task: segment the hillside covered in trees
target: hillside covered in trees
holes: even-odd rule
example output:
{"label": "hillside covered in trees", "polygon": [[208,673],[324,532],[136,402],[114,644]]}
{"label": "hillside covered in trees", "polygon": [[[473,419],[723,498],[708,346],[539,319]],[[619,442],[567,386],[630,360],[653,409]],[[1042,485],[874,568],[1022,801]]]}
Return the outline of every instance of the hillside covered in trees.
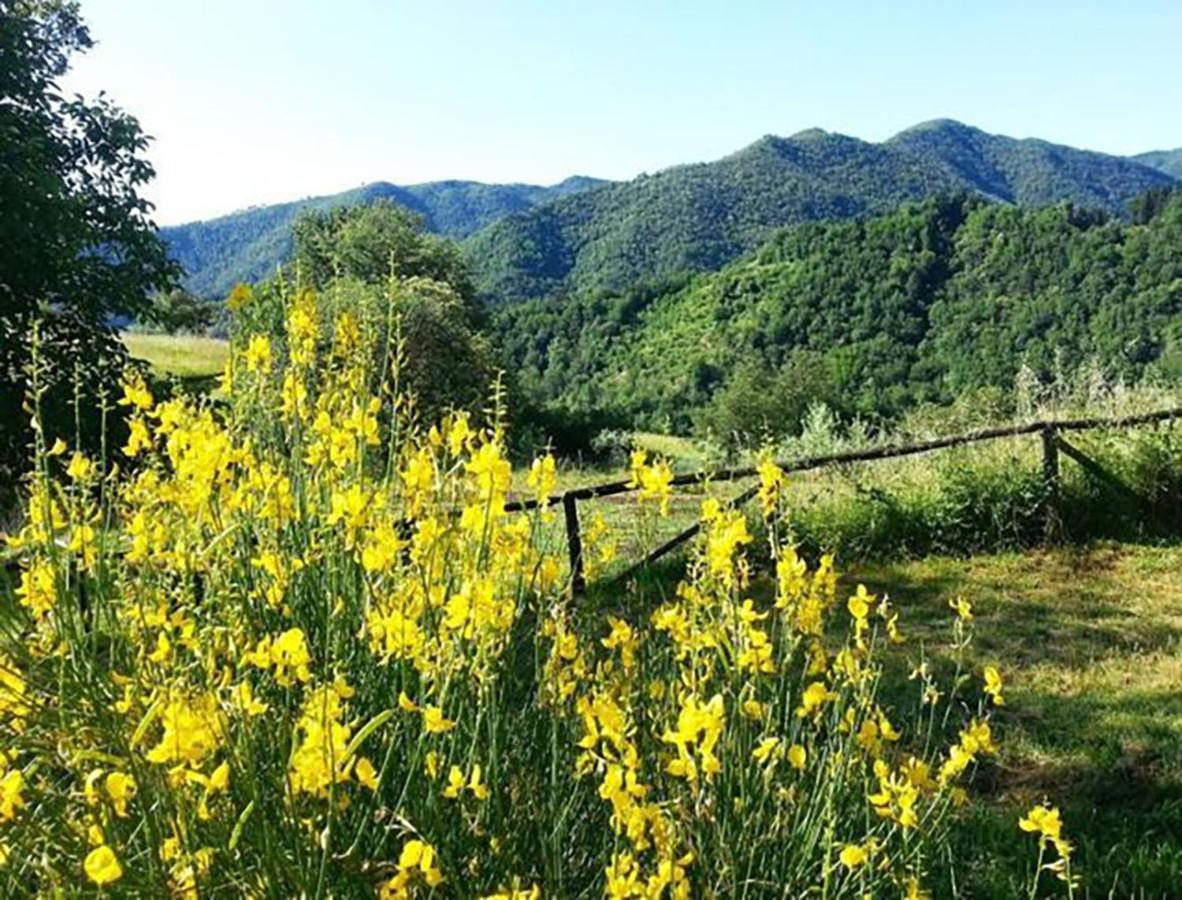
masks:
{"label": "hillside covered in trees", "polygon": [[468,247],[482,290],[492,299],[503,302],[585,290],[623,290],[637,280],[688,270],[710,271],[763,243],[778,227],[810,221],[844,219],[891,211],[901,203],[951,191],[964,191],[1020,205],[1042,205],[1064,201],[1120,213],[1134,197],[1153,187],[1175,183],[1168,174],[1131,160],[1030,139],[1020,140],[990,134],[948,119],[912,127],[880,145],[814,129],[787,138],[767,137],[720,161],[679,167],[547,203],[528,212],[502,219],[468,239]]}
{"label": "hillside covered in trees", "polygon": [[274,275],[277,266],[290,260],[294,246],[292,228],[301,215],[387,200],[421,216],[428,231],[459,239],[506,215],[521,212],[543,202],[585,190],[601,183],[598,179],[575,176],[551,186],[520,184],[491,184],[453,180],[402,186],[380,181],[338,194],[243,210],[219,218],[162,228],[161,235],[169,246],[171,256],[185,269],[185,287],[194,294],[221,298],[239,281],[251,282]]}
{"label": "hillside covered in trees", "polygon": [[510,367],[534,399],[579,417],[684,431],[699,427],[788,427],[811,402],[822,399],[847,414],[890,416],[919,401],[947,402],[974,389],[1011,386],[1023,365],[1044,379],[1094,360],[1113,374],[1128,377],[1151,371],[1178,374],[1182,362],[1182,193],[1156,192],[1156,203],[1140,203],[1133,223],[1067,204],[1030,210],[968,196],[928,200],[870,220],[793,226],[721,271],[650,282],[621,293],[591,292],[506,306],[495,319]]}

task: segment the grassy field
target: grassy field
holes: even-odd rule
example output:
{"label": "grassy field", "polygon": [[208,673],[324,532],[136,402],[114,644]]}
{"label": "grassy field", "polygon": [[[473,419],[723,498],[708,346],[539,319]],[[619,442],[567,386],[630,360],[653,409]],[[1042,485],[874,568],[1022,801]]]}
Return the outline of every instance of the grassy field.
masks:
{"label": "grassy field", "polygon": [[174,376],[181,378],[203,378],[221,373],[228,358],[229,348],[227,341],[202,336],[150,334],[126,331],[121,337],[132,356],[147,362],[156,376]]}
{"label": "grassy field", "polygon": [[999,765],[980,774],[977,786],[988,798],[971,846],[962,847],[963,896],[1007,898],[1017,896],[1032,865],[1031,846],[1014,832],[1019,814],[1044,797],[1062,806],[1066,831],[1078,847],[1077,863],[1088,897],[1173,897],[1182,884],[1182,548],[1103,544],[1085,549],[1057,549],[959,559],[936,558],[900,564],[862,565],[848,576],[896,599],[908,638],[898,672],[907,669],[922,647],[930,659],[947,663],[948,599],[961,593],[975,604],[976,636],[970,652],[978,672],[985,663],[999,664],[1007,680],[1007,706],[1001,711],[1002,755]]}

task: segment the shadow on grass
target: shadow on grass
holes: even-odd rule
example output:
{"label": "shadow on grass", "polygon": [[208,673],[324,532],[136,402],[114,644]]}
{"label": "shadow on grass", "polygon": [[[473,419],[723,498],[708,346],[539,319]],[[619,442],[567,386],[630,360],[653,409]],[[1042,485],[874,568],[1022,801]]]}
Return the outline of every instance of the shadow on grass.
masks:
{"label": "shadow on grass", "polygon": [[1033,551],[966,560],[933,559],[895,565],[862,565],[847,578],[848,586],[863,580],[872,591],[891,593],[910,640],[884,676],[884,695],[901,703],[915,693],[904,672],[920,646],[942,672],[953,668],[947,649],[952,618],[947,599],[962,594],[974,602],[975,636],[966,658],[978,679],[983,664],[996,663],[1007,677],[1007,705],[996,713],[1002,746],[1002,758],[980,770],[973,789],[984,802],[971,813],[954,849],[963,862],[960,884],[943,886],[947,896],[1012,897],[1025,892],[1038,850],[1016,827],[1017,817],[1043,798],[1062,807],[1066,833],[1077,846],[1075,868],[1083,880],[1083,897],[1182,897],[1182,600],[1182,552],[1179,548],[1102,546]]}

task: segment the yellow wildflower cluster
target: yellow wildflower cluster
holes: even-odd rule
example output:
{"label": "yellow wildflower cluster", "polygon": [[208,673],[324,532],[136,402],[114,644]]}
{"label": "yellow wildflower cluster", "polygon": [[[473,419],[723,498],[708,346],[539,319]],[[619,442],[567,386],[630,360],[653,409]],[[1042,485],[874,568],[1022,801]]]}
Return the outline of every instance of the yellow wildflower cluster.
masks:
{"label": "yellow wildflower cluster", "polygon": [[[1038,838],[1040,851],[1039,862],[1035,877],[1035,885],[1042,871],[1050,871],[1071,888],[1076,887],[1076,880],[1071,871],[1071,859],[1075,848],[1062,833],[1062,822],[1059,809],[1044,803],[1032,807],[1028,813],[1019,819],[1019,826],[1022,831],[1033,834]],[[1044,862],[1048,848],[1053,848],[1057,858]]]}
{"label": "yellow wildflower cluster", "polygon": [[638,489],[638,496],[641,502],[655,501],[662,516],[667,515],[672,494],[671,486],[674,475],[666,460],[659,460],[650,464],[648,460],[648,452],[643,449],[636,449],[631,453],[629,486]]}
{"label": "yellow wildflower cluster", "polygon": [[[8,542],[20,560],[0,640],[0,892],[48,896],[86,881],[133,896],[478,896],[524,900],[602,892],[609,897],[679,898],[741,894],[757,883],[794,897],[824,886],[830,896],[919,893],[971,768],[995,751],[987,703],[952,724],[949,750],[931,735],[934,678],[924,674],[926,733],[878,698],[877,642],[901,640],[894,610],[862,587],[841,601],[832,557],[811,564],[788,543],[783,473],[767,458],[759,466],[759,500],[769,535],[770,576],[758,579],[748,553],[760,531],[742,511],[707,499],[685,577],[663,597],[573,597],[548,503],[558,481],[554,459],[542,455],[515,481],[501,426],[460,410],[429,424],[415,420],[413,399],[399,396],[398,290],[379,309],[283,287],[231,294],[237,320],[232,356],[216,398],[168,396],[131,374],[121,401],[128,425],[116,467],[53,446],[29,483],[26,522]],[[647,510],[669,512],[674,474],[640,450],[632,458],[632,483]],[[612,560],[615,546],[602,519],[589,520],[584,551],[589,576]],[[1002,704],[1001,674],[988,668],[984,687],[994,706]],[[537,505],[511,513],[514,487]]]}

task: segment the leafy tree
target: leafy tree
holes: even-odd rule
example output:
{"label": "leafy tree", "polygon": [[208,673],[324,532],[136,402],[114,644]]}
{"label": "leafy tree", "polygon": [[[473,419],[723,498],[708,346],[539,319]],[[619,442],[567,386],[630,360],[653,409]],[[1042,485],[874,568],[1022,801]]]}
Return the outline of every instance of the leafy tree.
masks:
{"label": "leafy tree", "polygon": [[180,287],[158,295],[153,300],[151,309],[146,317],[148,322],[170,333],[186,332],[191,333],[205,332],[214,322],[216,308],[214,304],[196,297]]}
{"label": "leafy tree", "polygon": [[769,369],[765,363],[756,361],[741,364],[712,396],[710,402],[696,417],[697,430],[710,433],[727,448],[753,447],[765,439],[777,440],[800,433],[802,423],[809,409],[820,402],[832,406],[837,397],[831,367],[823,355],[814,351],[803,350],[794,353],[779,371]]}
{"label": "leafy tree", "polygon": [[[155,173],[143,155],[149,141],[136,120],[101,94],[96,100],[63,97],[58,85],[74,53],[87,51],[94,42],[71,0],[0,0],[0,221],[0,326],[6,339],[0,345],[0,402],[5,410],[17,410],[28,385],[28,337],[35,321],[40,321],[43,363],[43,403],[51,428],[73,437],[75,414],[66,409],[76,396],[69,382],[78,380],[88,394],[107,382],[122,362],[122,348],[108,330],[113,320],[147,312],[149,292],[169,286],[177,274],[150,220],[151,206],[139,193]],[[28,436],[23,416],[8,415],[0,425],[0,461],[10,472],[19,465]],[[80,406],[93,407],[95,398],[89,395]]]}
{"label": "leafy tree", "polygon": [[1130,203],[1129,210],[1130,217],[1135,224],[1147,224],[1163,213],[1174,199],[1182,193],[1182,185],[1171,185],[1152,188],[1136,198]]}
{"label": "leafy tree", "polygon": [[413,398],[424,421],[430,422],[450,408],[479,410],[487,399],[496,374],[493,354],[486,339],[472,327],[464,299],[448,284],[421,277],[412,277],[399,282],[395,289],[395,309],[400,318],[401,335],[405,348],[405,357],[401,373],[402,385]]}
{"label": "leafy tree", "polygon": [[308,212],[296,221],[293,230],[295,244],[294,263],[301,277],[318,287],[326,286],[334,277],[354,278],[369,284],[380,284],[388,279],[425,278],[449,285],[468,307],[475,310],[475,291],[467,266],[454,242],[424,232],[422,217],[384,199],[371,204]]}

